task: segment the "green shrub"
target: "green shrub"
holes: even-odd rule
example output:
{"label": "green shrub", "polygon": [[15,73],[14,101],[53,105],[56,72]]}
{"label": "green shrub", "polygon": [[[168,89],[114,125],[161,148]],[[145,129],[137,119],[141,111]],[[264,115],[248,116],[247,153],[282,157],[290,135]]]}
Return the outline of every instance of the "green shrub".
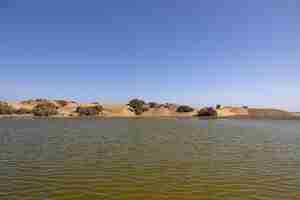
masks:
{"label": "green shrub", "polygon": [[32,113],[36,116],[49,116],[58,114],[56,105],[50,102],[43,102],[41,103],[40,103],[33,108]]}
{"label": "green shrub", "polygon": [[103,107],[100,105],[96,105],[94,106],[81,106],[77,107],[76,112],[79,113],[80,116],[94,116],[98,115],[103,111]]}
{"label": "green shrub", "polygon": [[166,103],[162,106],[165,108],[172,110],[177,110],[177,105],[172,103]]}
{"label": "green shrub", "polygon": [[99,105],[97,105],[93,107],[99,112],[102,112],[103,110],[103,106]]}
{"label": "green shrub", "polygon": [[21,109],[17,109],[15,113],[18,114],[31,114],[32,112],[32,110],[31,109],[23,108],[19,108]]}
{"label": "green shrub", "polygon": [[146,105],[145,101],[137,99],[134,99],[130,101],[128,105],[132,108],[133,108],[136,115],[140,115],[144,112],[148,110],[148,108],[144,105]]}
{"label": "green shrub", "polygon": [[67,105],[68,105],[68,101],[64,100],[56,100],[55,102],[61,107],[63,107]]}
{"label": "green shrub", "polygon": [[4,102],[0,102],[0,114],[11,115],[9,114],[14,114],[16,110],[14,108],[8,104]]}
{"label": "green shrub", "polygon": [[23,101],[20,102],[23,104],[29,104],[44,103],[49,102],[49,100],[40,98],[36,99],[31,99]]}
{"label": "green shrub", "polygon": [[149,107],[152,108],[158,108],[160,105],[158,103],[154,102],[149,102]]}
{"label": "green shrub", "polygon": [[216,117],[217,115],[217,113],[215,109],[211,107],[207,107],[200,109],[198,112],[198,116],[211,116]]}
{"label": "green shrub", "polygon": [[177,112],[181,113],[186,112],[192,112],[195,110],[191,107],[186,105],[181,105],[183,106],[179,106],[176,111]]}
{"label": "green shrub", "polygon": [[217,104],[216,107],[216,109],[221,109],[222,106],[219,104]]}
{"label": "green shrub", "polygon": [[41,98],[39,98],[35,99],[36,102],[45,103],[43,102],[48,102],[49,100]]}

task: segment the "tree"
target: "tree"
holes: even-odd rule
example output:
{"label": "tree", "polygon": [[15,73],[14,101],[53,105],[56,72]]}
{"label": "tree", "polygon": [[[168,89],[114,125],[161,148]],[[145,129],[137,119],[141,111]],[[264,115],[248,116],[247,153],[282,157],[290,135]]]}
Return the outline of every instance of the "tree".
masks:
{"label": "tree", "polygon": [[127,104],[132,108],[133,108],[136,115],[140,115],[144,112],[148,110],[148,108],[144,106],[146,105],[145,101],[138,99],[134,99],[132,100]]}
{"label": "tree", "polygon": [[217,104],[216,107],[216,109],[221,109],[221,105],[219,104]]}
{"label": "tree", "polygon": [[33,108],[32,113],[36,116],[49,116],[58,114],[57,108],[56,105],[50,102],[43,102],[38,104]]}
{"label": "tree", "polygon": [[191,107],[186,105],[181,105],[183,106],[179,106],[176,111],[177,112],[181,113],[184,112],[192,112],[195,110]]}
{"label": "tree", "polygon": [[64,100],[56,100],[55,102],[61,107],[66,107],[64,106],[68,105],[68,101]]}
{"label": "tree", "polygon": [[96,116],[100,114],[103,110],[103,107],[100,105],[96,105],[94,106],[81,106],[77,107],[76,112],[79,113],[80,116]]}
{"label": "tree", "polygon": [[21,108],[15,111],[17,112],[14,113],[19,114],[31,114],[32,112],[32,110],[30,109],[25,108]]}
{"label": "tree", "polygon": [[159,104],[155,102],[149,102],[150,109],[151,108],[158,108],[159,106]]}
{"label": "tree", "polygon": [[213,117],[217,116],[217,113],[215,109],[211,107],[207,107],[200,109],[198,112],[198,116],[215,116]]}

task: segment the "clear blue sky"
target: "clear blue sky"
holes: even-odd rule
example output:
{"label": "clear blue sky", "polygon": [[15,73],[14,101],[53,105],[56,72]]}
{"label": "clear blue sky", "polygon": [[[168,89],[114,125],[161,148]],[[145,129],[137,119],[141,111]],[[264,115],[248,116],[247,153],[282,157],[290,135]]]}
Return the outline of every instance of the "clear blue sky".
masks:
{"label": "clear blue sky", "polygon": [[269,107],[274,106],[291,110],[300,110],[300,0],[253,0],[249,1],[233,0],[87,0],[0,0],[0,100],[17,100],[40,97],[53,98],[69,98],[83,101],[124,102],[133,97],[139,97],[149,100],[197,105],[213,105],[219,103],[223,105],[244,105]]}

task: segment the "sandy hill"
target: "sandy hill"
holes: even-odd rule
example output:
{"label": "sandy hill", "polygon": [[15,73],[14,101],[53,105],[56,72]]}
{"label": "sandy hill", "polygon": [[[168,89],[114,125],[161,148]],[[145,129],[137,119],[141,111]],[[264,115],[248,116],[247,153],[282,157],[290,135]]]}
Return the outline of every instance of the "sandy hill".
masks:
{"label": "sandy hill", "polygon": [[104,104],[103,106],[104,110],[103,112],[103,116],[110,117],[134,117],[135,115],[133,111],[129,106],[120,104],[116,105],[108,104]]}
{"label": "sandy hill", "polygon": [[[199,109],[197,108],[192,112],[181,113],[177,112],[178,105],[174,104],[158,104],[154,107],[150,108],[150,105],[146,105],[148,110],[140,115],[135,115],[134,110],[129,106],[125,104],[119,104],[115,105],[111,104],[103,104],[103,112],[99,115],[105,117],[189,117],[196,116]],[[216,110],[218,117],[225,118],[229,118],[262,119],[300,119],[300,113],[292,113],[282,110],[277,109],[257,108],[230,107],[229,107],[228,106]],[[58,117],[71,117],[80,115],[76,112],[77,106],[88,107],[92,107],[96,105],[100,105],[102,104],[90,103],[78,103],[73,101],[57,100],[35,99],[37,100],[30,100],[18,102],[13,102],[7,103],[11,106],[16,110],[23,109],[31,110],[40,103],[46,102],[50,102],[56,105],[58,110]]]}
{"label": "sandy hill", "polygon": [[248,110],[250,119],[251,118],[262,118],[279,119],[288,119],[293,117],[293,114],[287,111],[276,109],[264,109],[252,108]]}
{"label": "sandy hill", "polygon": [[217,113],[218,117],[222,117],[239,116],[246,116],[250,113],[248,113],[248,109],[239,107],[224,107],[220,109],[217,109]]}

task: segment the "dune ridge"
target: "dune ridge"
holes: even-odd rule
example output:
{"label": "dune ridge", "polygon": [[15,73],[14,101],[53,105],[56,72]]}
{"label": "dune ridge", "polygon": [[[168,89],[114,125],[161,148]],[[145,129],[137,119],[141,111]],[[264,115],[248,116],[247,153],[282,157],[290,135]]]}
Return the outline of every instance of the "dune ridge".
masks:
{"label": "dune ridge", "polygon": [[[96,116],[101,117],[193,117],[197,116],[200,108],[193,108],[192,111],[184,112],[178,112],[178,108],[180,105],[165,103],[167,104],[153,104],[153,105],[145,103],[143,112],[137,114],[134,108],[128,104],[105,104],[101,105],[102,111]],[[210,108],[216,111],[216,118],[228,118],[251,119],[300,119],[300,112],[294,112],[294,113],[278,109],[268,108],[270,109],[262,108],[256,108],[238,107],[224,106],[226,107],[214,108]],[[93,107],[96,105],[100,105],[100,103],[79,103],[74,101],[60,100],[52,100],[38,99],[36,100],[30,100],[18,102],[1,102],[1,104],[6,104],[10,106],[13,110],[21,110],[19,109],[32,110],[40,103],[49,102],[55,105],[57,109],[57,113],[54,117],[78,117],[80,116],[76,109],[79,107]],[[32,117],[34,114],[1,114],[0,112],[0,117]]]}

